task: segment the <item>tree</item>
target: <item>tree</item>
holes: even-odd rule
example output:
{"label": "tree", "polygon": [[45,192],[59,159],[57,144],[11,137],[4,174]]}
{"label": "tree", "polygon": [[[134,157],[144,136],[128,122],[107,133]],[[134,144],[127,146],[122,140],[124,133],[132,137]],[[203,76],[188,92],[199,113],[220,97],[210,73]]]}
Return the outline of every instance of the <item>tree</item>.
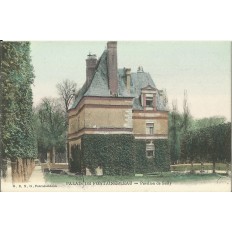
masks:
{"label": "tree", "polygon": [[67,126],[66,125],[66,117],[65,113],[62,109],[61,103],[58,99],[50,98],[44,98],[39,106],[35,109],[36,113],[37,127],[37,139],[40,152],[42,150],[44,150],[51,156],[46,158],[53,163],[55,163],[56,156],[56,152],[57,148],[60,148],[65,147],[66,133]]}
{"label": "tree", "polygon": [[[31,85],[35,79],[32,63],[31,65],[30,48],[30,42],[1,42],[1,76],[0,91],[1,95],[0,99],[1,119],[1,152],[2,158],[6,160],[7,158],[11,159],[13,175],[13,181],[28,181],[28,172],[31,173],[31,168],[27,168],[32,164],[32,159],[37,157],[36,142],[32,120],[32,107],[33,99]],[[23,166],[23,173],[20,167]]]}
{"label": "tree", "polygon": [[63,100],[65,107],[65,111],[68,112],[69,107],[72,102],[72,101],[77,93],[77,84],[73,81],[67,79],[62,82],[63,83],[58,83],[56,87],[57,87],[58,93],[62,100]]}
{"label": "tree", "polygon": [[189,129],[190,127],[192,118],[191,117],[189,108],[188,101],[187,91],[185,89],[184,91],[183,108],[183,113],[181,117],[181,124],[179,130],[180,128],[180,159],[182,162],[186,162],[187,160],[187,155],[184,144],[182,140],[183,140],[183,138]]}
{"label": "tree", "polygon": [[191,119],[187,96],[187,92],[185,89],[184,93],[183,108],[183,112],[182,114],[178,112],[178,108],[176,99],[172,103],[172,110],[169,115],[169,141],[170,153],[172,164],[178,163],[180,158],[182,160],[186,160],[186,158],[183,146],[181,146],[182,142],[182,138],[183,136],[188,130],[190,126]]}
{"label": "tree", "polygon": [[[64,104],[66,115],[66,119],[67,129],[68,127],[68,111],[69,107],[72,103],[73,100],[77,94],[78,93],[77,88],[77,84],[73,81],[66,79],[65,81],[64,79],[62,83],[58,83],[56,87],[57,87],[58,93]],[[69,161],[69,149],[68,136],[68,132],[67,130],[66,137],[66,151],[67,155],[66,156],[66,163],[68,159]]]}
{"label": "tree", "polygon": [[192,121],[192,124],[190,129],[192,130],[196,130],[209,127],[212,126],[220,125],[221,124],[226,123],[226,118],[221,116],[222,117],[218,116],[215,116],[213,117],[204,118],[200,119],[196,119]]}
{"label": "tree", "polygon": [[179,142],[180,130],[180,115],[178,111],[177,102],[176,100],[172,102],[172,111],[169,115],[169,139],[170,155],[172,164],[173,164],[177,163],[180,155],[180,146]]}
{"label": "tree", "polygon": [[192,163],[195,160],[199,161],[203,164],[205,161],[213,163],[213,173],[215,173],[216,166],[216,162],[223,162],[230,163],[231,159],[231,123],[225,123],[214,126],[203,128],[196,130],[191,130],[187,132],[184,136],[182,141],[188,158]]}

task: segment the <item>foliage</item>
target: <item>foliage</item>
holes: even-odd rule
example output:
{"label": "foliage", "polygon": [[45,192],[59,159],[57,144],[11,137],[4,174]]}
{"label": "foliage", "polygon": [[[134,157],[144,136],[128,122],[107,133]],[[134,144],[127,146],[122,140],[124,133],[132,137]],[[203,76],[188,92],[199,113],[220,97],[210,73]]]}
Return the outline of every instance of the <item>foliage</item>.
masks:
{"label": "foliage", "polygon": [[231,123],[226,123],[204,128],[198,130],[190,131],[186,133],[183,139],[183,143],[184,151],[187,155],[187,158],[191,161],[199,161],[203,162],[208,161],[215,163],[216,161],[225,162],[223,161],[230,162],[231,158],[231,150],[230,152],[231,144]]}
{"label": "foliage", "polygon": [[226,123],[226,119],[225,117],[221,117],[215,116],[213,117],[198,119],[192,121],[192,126],[191,124],[190,130],[197,130],[208,127],[213,126],[215,126],[221,124]]}
{"label": "foliage", "polygon": [[104,175],[125,175],[134,174],[134,153],[133,149],[134,141],[134,135],[84,135],[82,138],[82,143],[81,145],[83,166],[89,168],[93,172],[99,165],[103,167]]}
{"label": "foliage", "polygon": [[135,142],[135,155],[136,159],[135,166],[136,173],[141,173],[152,172],[155,170],[148,170],[148,160],[146,156],[146,141],[144,140],[139,140]]}
{"label": "foliage", "polygon": [[38,145],[39,153],[45,153],[50,152],[54,147],[57,153],[59,151],[64,151],[65,144],[66,140],[66,128],[67,130],[66,121],[66,117],[65,113],[62,109],[61,103],[57,99],[49,98],[44,98],[40,104],[36,107],[35,112],[35,120],[37,136]]}
{"label": "foliage", "polygon": [[82,171],[81,154],[80,146],[76,145],[73,145],[71,148],[71,155],[72,155],[70,160],[69,162],[70,168],[70,172],[76,173],[80,173],[79,174],[86,172],[83,170]]}
{"label": "foliage", "polygon": [[[191,165],[189,164],[178,164],[176,165],[171,165],[171,171],[186,172],[191,171]],[[227,164],[223,163],[216,163],[216,169],[219,170],[227,171],[227,169],[230,169],[230,165],[228,166]],[[204,163],[204,171],[207,172],[213,169],[213,167],[212,163]],[[202,167],[202,164],[200,163],[194,163],[193,166],[194,171],[200,171]]]}
{"label": "foliage", "polygon": [[185,89],[184,93],[183,106],[183,113],[181,114],[178,112],[177,101],[173,101],[172,106],[172,110],[169,114],[169,144],[171,160],[172,164],[174,164],[178,162],[180,158],[183,159],[183,157],[184,153],[182,152],[183,148],[181,146],[181,141],[182,137],[188,130],[191,124],[191,117],[189,108],[188,103],[187,92]]}
{"label": "foliage", "polygon": [[160,140],[155,140],[155,166],[157,171],[162,171],[160,172],[167,171],[170,169],[170,159],[169,152],[168,141],[165,139],[158,139]]}
{"label": "foliage", "polygon": [[[217,133],[209,132],[209,128],[213,127],[218,125],[219,127],[226,121],[225,117],[214,117],[198,119],[194,120],[191,116],[187,100],[187,92],[185,91],[184,93],[183,110],[182,114],[178,112],[177,102],[173,100],[172,110],[169,114],[169,143],[170,153],[172,164],[175,164],[179,162],[184,163],[188,161],[192,162],[197,160],[201,160],[202,162],[211,160],[211,161],[215,162],[216,157],[221,155],[218,149],[219,146],[221,150],[222,149],[229,149],[222,146],[223,140],[218,140],[219,128]],[[211,148],[213,147],[212,143],[214,143],[214,146],[218,147],[214,149]],[[189,136],[191,137],[191,140],[186,140]],[[197,135],[195,136],[190,136],[191,134]],[[204,144],[208,144],[208,146],[204,146]]]}
{"label": "foliage", "polygon": [[[88,167],[93,174],[98,166],[103,166],[104,175],[133,175],[136,173],[150,173],[156,171],[162,171],[169,170],[168,142],[167,140],[155,140],[155,158],[146,158],[146,141],[139,140],[135,140],[133,135],[83,135],[81,145],[81,151],[79,146],[73,145],[71,149],[71,157],[72,155],[71,168],[72,172],[80,172],[84,173],[85,168]],[[81,163],[81,167],[77,165]]]}
{"label": "foliage", "polygon": [[1,132],[2,136],[1,143],[1,152],[2,156],[14,159],[19,158],[31,158],[36,157],[37,153],[36,146],[36,142],[32,120],[33,117],[32,106],[33,101],[31,85],[35,79],[32,63],[31,65],[30,48],[30,42],[2,42],[1,45],[2,58],[1,67],[1,81],[0,86],[1,100],[0,104],[1,114]]}
{"label": "foliage", "polygon": [[147,158],[146,155],[146,141],[142,140],[135,140],[135,158],[136,156],[135,165],[135,172],[138,173],[148,173],[157,172],[155,171],[161,172],[169,170],[170,166],[170,158],[169,154],[168,141],[165,139],[158,139],[154,141],[155,149],[155,156],[152,158]]}
{"label": "foliage", "polygon": [[[69,108],[72,103],[73,100],[78,93],[77,88],[77,84],[73,81],[66,79],[67,80],[63,80],[63,82],[56,85],[58,93],[63,103],[66,114],[66,123],[68,129],[69,123],[68,116],[68,112]],[[66,133],[66,142],[65,153],[67,153],[67,157],[70,157],[69,152],[68,135],[68,130]],[[72,169],[73,164],[70,163]],[[65,160],[67,163],[66,159]]]}

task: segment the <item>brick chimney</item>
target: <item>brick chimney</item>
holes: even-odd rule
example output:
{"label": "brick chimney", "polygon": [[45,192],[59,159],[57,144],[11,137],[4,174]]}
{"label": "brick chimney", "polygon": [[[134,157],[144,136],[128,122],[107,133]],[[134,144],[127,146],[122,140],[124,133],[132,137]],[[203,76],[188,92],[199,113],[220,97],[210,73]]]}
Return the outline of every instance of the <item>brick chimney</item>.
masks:
{"label": "brick chimney", "polygon": [[125,70],[126,76],[126,85],[127,91],[130,95],[130,90],[131,76],[131,69],[130,68],[126,68]]}
{"label": "brick chimney", "polygon": [[112,95],[116,95],[118,92],[118,74],[117,57],[117,42],[115,41],[109,41],[107,44],[107,62],[108,74],[109,84],[110,94]]}
{"label": "brick chimney", "polygon": [[86,83],[88,88],[93,78],[95,71],[95,70],[97,63],[97,58],[95,54],[89,54],[86,60]]}

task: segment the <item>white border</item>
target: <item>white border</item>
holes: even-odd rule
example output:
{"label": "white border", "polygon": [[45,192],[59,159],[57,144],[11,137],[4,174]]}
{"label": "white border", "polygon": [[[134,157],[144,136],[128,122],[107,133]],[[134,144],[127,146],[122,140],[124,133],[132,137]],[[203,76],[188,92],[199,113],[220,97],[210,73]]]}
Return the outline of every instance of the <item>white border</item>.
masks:
{"label": "white border", "polygon": [[[232,23],[231,1],[205,1],[199,0],[189,1],[183,0],[169,1],[165,0],[159,1],[108,1],[104,0],[70,1],[49,1],[45,0],[35,1],[27,0],[15,1],[1,1],[0,7],[1,11],[0,16],[1,23],[0,30],[0,38],[6,40],[122,40],[232,40],[231,21]],[[226,231],[230,228],[232,199],[230,194],[216,193],[205,194],[201,193],[76,193],[55,193],[51,194],[35,193],[1,193],[0,200],[0,207],[1,229],[13,231],[29,231],[33,230],[60,231],[147,231],[155,230],[160,231]]]}

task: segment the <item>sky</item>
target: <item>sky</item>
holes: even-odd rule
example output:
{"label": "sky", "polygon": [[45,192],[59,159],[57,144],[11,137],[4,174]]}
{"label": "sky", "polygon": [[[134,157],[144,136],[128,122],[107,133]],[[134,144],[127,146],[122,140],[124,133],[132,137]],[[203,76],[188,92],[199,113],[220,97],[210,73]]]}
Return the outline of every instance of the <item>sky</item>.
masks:
{"label": "sky", "polygon": [[[165,41],[161,42],[155,41],[138,42],[134,41],[118,41],[118,68],[131,68],[131,72],[136,72],[139,65],[142,66],[144,71],[150,73],[158,89],[166,89],[170,108],[172,101],[176,99],[178,103],[178,108],[181,113],[184,91],[187,90],[191,116],[195,118],[199,118],[215,116],[224,116],[229,121],[231,121],[231,52],[230,42],[222,42],[209,41],[211,42],[190,41],[186,42],[182,41]],[[75,81],[80,89],[85,81],[85,70],[86,66],[85,61],[89,52],[96,54],[99,59],[106,46],[107,41],[86,42],[76,41],[72,41],[63,42],[59,41],[53,42],[37,42],[31,42],[31,55],[36,77],[33,88],[34,100],[34,105],[37,105],[43,97],[58,97],[56,88],[56,84],[61,82],[65,79],[69,79]]]}

